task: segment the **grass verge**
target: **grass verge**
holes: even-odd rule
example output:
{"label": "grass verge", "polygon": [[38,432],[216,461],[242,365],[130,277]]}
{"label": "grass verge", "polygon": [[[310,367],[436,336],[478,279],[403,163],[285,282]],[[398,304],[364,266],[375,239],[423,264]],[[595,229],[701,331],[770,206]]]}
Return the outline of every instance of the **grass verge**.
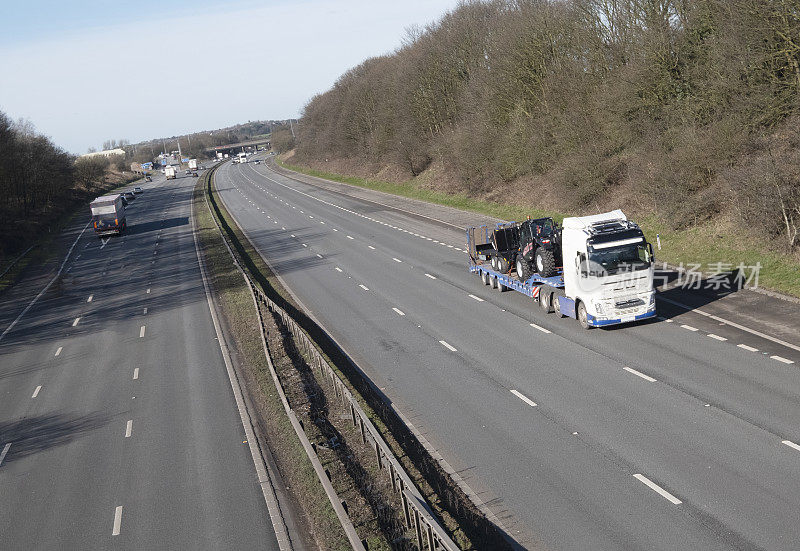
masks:
{"label": "grass verge", "polygon": [[[800,268],[798,256],[763,250],[752,238],[732,239],[724,234],[729,233],[711,224],[698,225],[684,230],[673,230],[653,216],[637,220],[649,241],[656,245],[656,234],[660,236],[662,249],[656,252],[657,259],[675,265],[700,264],[702,272],[713,272],[718,265],[723,272],[741,265],[749,267],[761,264],[757,283],[759,287],[764,287],[800,298],[800,279],[796,276]],[[393,183],[320,171],[304,166],[282,162],[276,158],[276,162],[284,168],[308,175],[361,187],[495,217],[505,220],[522,220],[529,215],[533,217],[550,216],[559,221],[570,214],[537,210],[525,206],[481,200],[462,195],[452,195],[423,188],[412,181]],[[751,274],[751,270],[744,270],[747,275]]]}
{"label": "grass verge", "polygon": [[[205,201],[205,187],[211,171],[207,171],[199,181],[194,194],[196,228],[212,286],[229,334],[233,335],[237,362],[248,395],[257,412],[255,421],[260,433],[265,437],[290,496],[302,508],[304,528],[316,547],[324,550],[343,551],[351,548],[314,470],[287,417],[275,388],[263,350],[258,321],[250,291],[228,253]],[[294,539],[299,534],[291,534]]]}

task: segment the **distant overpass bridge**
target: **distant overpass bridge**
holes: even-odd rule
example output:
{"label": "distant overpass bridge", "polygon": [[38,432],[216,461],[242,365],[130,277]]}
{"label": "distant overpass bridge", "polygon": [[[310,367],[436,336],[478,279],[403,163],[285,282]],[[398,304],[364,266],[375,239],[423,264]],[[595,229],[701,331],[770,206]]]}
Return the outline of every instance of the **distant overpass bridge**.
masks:
{"label": "distant overpass bridge", "polygon": [[206,152],[212,152],[231,153],[242,150],[242,148],[252,147],[256,147],[260,145],[264,145],[268,148],[271,146],[270,138],[263,138],[261,139],[257,139],[235,143],[213,146],[205,149]]}

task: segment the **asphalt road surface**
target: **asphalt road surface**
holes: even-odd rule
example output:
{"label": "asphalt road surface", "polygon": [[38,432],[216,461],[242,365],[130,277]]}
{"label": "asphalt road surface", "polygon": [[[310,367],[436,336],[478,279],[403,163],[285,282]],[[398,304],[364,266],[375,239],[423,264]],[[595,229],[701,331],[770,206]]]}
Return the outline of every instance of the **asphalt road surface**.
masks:
{"label": "asphalt road surface", "polygon": [[524,295],[485,288],[466,268],[463,230],[282,176],[265,166],[226,164],[216,172],[216,184],[226,205],[253,243],[303,304],[367,372],[404,415],[476,493],[504,529],[526,547],[538,549],[639,549],[644,550],[797,549],[800,541],[800,445],[800,355],[796,350],[698,314],[669,315],[653,322],[602,330],[583,331],[575,321],[545,314]]}
{"label": "asphalt road surface", "polygon": [[[167,182],[160,174],[128,208],[128,232],[122,236],[99,240],[89,228],[80,236],[64,268],[63,282],[54,284],[0,340],[0,549],[279,549],[215,334],[198,266],[190,221],[190,198],[197,179],[183,176]],[[1,306],[4,320],[12,319],[22,305],[6,299]]]}

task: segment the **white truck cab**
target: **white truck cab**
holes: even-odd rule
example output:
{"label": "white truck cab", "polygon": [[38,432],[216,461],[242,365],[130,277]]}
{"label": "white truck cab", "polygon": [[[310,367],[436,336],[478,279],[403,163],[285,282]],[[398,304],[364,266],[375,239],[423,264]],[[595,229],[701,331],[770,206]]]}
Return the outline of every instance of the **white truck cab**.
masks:
{"label": "white truck cab", "polygon": [[645,319],[655,315],[654,262],[652,247],[646,240],[639,226],[629,220],[620,209],[606,213],[580,217],[568,217],[563,220],[562,240],[564,295],[558,297],[558,309],[562,314],[577,318],[584,327],[609,325]]}

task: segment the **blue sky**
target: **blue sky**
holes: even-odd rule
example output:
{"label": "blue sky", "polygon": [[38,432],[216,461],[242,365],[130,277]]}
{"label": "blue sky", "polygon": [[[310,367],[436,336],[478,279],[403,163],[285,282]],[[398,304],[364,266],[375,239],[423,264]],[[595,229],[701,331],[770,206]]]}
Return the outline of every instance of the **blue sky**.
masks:
{"label": "blue sky", "polygon": [[33,1],[4,3],[0,42],[0,110],[13,118],[26,118],[61,147],[78,154],[111,138],[135,141],[222,127],[249,120],[296,118],[310,97],[328,89],[343,72],[369,57],[386,53],[399,46],[408,26],[432,23],[457,5],[457,0],[279,0],[216,2],[205,0],[158,2],[151,0],[104,2]]}

